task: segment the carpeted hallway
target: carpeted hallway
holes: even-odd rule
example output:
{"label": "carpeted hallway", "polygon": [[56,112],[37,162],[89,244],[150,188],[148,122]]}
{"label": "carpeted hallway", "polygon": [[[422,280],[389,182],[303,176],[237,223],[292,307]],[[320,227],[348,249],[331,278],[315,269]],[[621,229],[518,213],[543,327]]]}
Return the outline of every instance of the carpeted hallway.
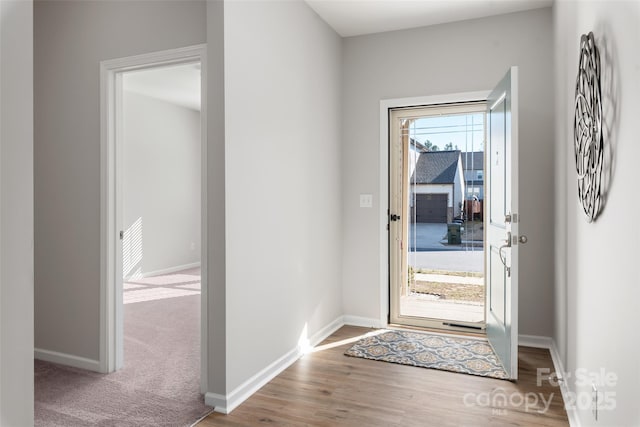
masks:
{"label": "carpeted hallway", "polygon": [[117,372],[106,375],[35,360],[35,425],[44,427],[100,426],[189,426],[212,410],[205,406],[199,389],[200,359],[200,269],[191,269],[172,274],[128,281],[124,286],[125,367]]}

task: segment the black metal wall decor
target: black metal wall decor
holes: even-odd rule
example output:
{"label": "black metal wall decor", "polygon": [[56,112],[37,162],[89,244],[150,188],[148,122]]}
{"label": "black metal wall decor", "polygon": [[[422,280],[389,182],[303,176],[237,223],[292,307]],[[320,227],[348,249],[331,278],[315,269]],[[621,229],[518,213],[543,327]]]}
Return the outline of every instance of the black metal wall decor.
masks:
{"label": "black metal wall decor", "polygon": [[582,35],[580,41],[580,52],[575,93],[574,144],[576,167],[578,178],[578,195],[587,218],[588,222],[594,221],[600,212],[602,205],[602,177],[604,149],[602,122],[603,115],[602,111],[600,77],[600,58],[593,34],[591,31],[588,35]]}

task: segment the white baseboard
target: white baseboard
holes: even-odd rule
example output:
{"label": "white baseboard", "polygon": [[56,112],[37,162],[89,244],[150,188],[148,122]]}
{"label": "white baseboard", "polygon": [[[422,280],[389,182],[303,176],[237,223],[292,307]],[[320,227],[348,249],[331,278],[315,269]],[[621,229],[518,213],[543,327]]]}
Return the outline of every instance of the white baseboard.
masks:
{"label": "white baseboard", "polygon": [[339,317],[312,335],[305,343],[301,343],[274,362],[250,378],[238,387],[225,396],[220,394],[207,392],[205,395],[205,404],[214,407],[214,411],[226,414],[230,413],[241,404],[262,387],[294,363],[314,346],[321,342],[338,329],[344,325],[343,316]]}
{"label": "white baseboard", "polygon": [[214,412],[220,412],[218,413],[228,414],[230,411],[227,410],[227,400],[225,396],[220,394],[215,393],[207,392],[204,397],[205,405],[209,406],[214,408]]}
{"label": "white baseboard", "polygon": [[35,348],[34,351],[34,359],[41,360],[67,366],[83,369],[96,372],[100,372],[100,362],[97,360],[90,359],[73,355],[47,350]]}
{"label": "white baseboard", "polygon": [[126,276],[124,278],[125,282],[127,280],[143,278],[167,274],[169,274],[180,271],[200,267],[202,262],[196,262],[182,265],[175,266],[163,269],[137,274]]}
{"label": "white baseboard", "polygon": [[519,340],[518,345],[523,346],[537,348],[542,348],[551,350],[553,343],[552,339],[549,337],[529,335],[519,335]]}
{"label": "white baseboard", "polygon": [[344,325],[364,327],[375,328],[385,328],[389,325],[382,323],[380,319],[348,315],[344,315],[343,318]]}
{"label": "white baseboard", "polygon": [[[309,348],[313,348],[319,344],[343,326],[345,325],[344,320],[344,316],[340,316],[318,331],[309,338]],[[308,353],[307,349],[302,349],[304,353]]]}
{"label": "white baseboard", "polygon": [[[573,400],[569,398],[570,392],[568,381],[563,361],[559,354],[555,341],[552,340],[550,351],[553,362],[556,372],[562,379],[559,383],[564,403]],[[581,423],[578,417],[578,414],[575,406],[568,407],[564,406],[568,417],[569,423],[571,427],[581,427]]]}
{"label": "white baseboard", "polygon": [[[554,367],[555,372],[558,377],[560,389],[564,402],[570,401],[569,396],[570,392],[563,363],[554,340],[550,337],[527,335],[519,335],[519,345],[524,346],[538,348],[544,348],[549,350]],[[573,427],[581,427],[581,424],[574,407],[565,408],[570,426]]]}
{"label": "white baseboard", "polygon": [[250,378],[234,390],[229,393],[226,398],[226,404],[224,408],[215,407],[215,412],[221,412],[228,414],[241,404],[262,387],[295,362],[302,355],[297,346],[288,352],[277,360]]}

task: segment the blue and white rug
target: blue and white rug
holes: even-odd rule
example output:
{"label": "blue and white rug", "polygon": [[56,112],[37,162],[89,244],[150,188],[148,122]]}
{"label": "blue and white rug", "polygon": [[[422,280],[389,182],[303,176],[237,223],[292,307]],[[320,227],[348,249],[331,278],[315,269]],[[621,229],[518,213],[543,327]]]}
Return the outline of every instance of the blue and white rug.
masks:
{"label": "blue and white rug", "polygon": [[454,372],[500,379],[508,379],[507,375],[487,340],[481,339],[470,339],[411,331],[391,330],[383,330],[373,335],[363,338],[346,351],[344,355],[374,360]]}

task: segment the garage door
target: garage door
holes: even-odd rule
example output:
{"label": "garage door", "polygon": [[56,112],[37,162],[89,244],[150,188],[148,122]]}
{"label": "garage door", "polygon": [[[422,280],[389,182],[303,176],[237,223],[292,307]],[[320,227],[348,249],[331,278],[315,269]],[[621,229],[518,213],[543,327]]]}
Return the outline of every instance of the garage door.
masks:
{"label": "garage door", "polygon": [[416,221],[418,223],[447,223],[447,210],[448,194],[417,194],[415,207]]}

